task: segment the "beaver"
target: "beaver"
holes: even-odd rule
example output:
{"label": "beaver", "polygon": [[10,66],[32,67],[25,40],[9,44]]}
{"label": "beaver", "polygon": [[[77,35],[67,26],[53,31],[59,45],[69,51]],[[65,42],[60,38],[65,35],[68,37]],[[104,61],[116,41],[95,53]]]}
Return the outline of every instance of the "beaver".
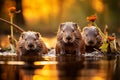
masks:
{"label": "beaver", "polygon": [[44,54],[48,52],[48,50],[45,44],[41,38],[41,36],[39,32],[30,31],[26,31],[22,33],[21,34],[21,35],[17,44],[16,50],[16,54],[17,53],[21,55],[28,55],[28,54],[32,55],[37,54],[37,55]]}
{"label": "beaver", "polygon": [[81,34],[82,34],[82,37],[85,43],[86,47],[86,52],[92,52],[96,50],[94,49],[98,49],[99,51],[99,48],[102,44],[102,37],[99,32],[97,28],[94,26],[87,26],[85,27],[84,27]]}
{"label": "beaver", "polygon": [[66,23],[61,23],[58,30],[57,37],[57,41],[55,51],[56,49],[56,54],[77,54],[78,55],[86,53],[85,52],[85,44],[83,40],[82,39],[81,33],[79,27],[76,23],[70,22],[64,22]]}

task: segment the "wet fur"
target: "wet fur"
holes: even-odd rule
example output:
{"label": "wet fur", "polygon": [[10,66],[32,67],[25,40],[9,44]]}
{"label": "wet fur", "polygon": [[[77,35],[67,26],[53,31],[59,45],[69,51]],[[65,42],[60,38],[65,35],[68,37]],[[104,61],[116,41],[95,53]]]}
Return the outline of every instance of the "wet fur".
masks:
{"label": "wet fur", "polygon": [[[56,49],[55,47],[56,51],[56,54],[78,54],[76,55],[80,54],[84,54],[85,52],[85,44],[83,40],[82,41],[82,37],[80,31],[80,30],[77,24],[72,22],[67,22],[65,23],[61,23],[59,27],[59,29],[57,34],[57,38]],[[66,39],[66,37],[68,37],[69,36],[73,39],[69,40],[63,40]],[[72,29],[73,31],[74,32],[71,31]],[[63,30],[64,28],[64,32]]]}
{"label": "wet fur", "polygon": [[[82,36],[86,46],[86,52],[92,52],[95,51],[95,49],[99,49],[100,46],[102,45],[102,38],[99,32],[95,26],[91,26],[89,27],[88,26],[83,28],[83,31],[82,31]],[[91,41],[92,43],[89,43]],[[94,48],[95,48],[95,49]]]}
{"label": "wet fur", "polygon": [[[16,50],[17,54],[22,55],[35,55],[38,54],[36,55],[44,54],[48,52],[48,50],[45,44],[41,38],[41,36],[38,32],[30,31],[25,31],[27,32],[23,32],[21,35],[17,44],[17,46]],[[29,45],[32,45],[32,47],[29,47]]]}

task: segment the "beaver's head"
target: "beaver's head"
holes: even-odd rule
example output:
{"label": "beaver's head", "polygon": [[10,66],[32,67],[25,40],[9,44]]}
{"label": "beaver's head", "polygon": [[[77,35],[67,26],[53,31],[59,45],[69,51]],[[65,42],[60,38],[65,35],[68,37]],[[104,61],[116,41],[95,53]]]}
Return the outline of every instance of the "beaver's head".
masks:
{"label": "beaver's head", "polygon": [[61,23],[59,27],[58,35],[59,36],[57,37],[65,43],[73,43],[77,38],[81,38],[81,35],[77,24],[72,22],[64,22],[66,23]]}
{"label": "beaver's head", "polygon": [[22,33],[20,38],[21,40],[19,41],[23,42],[21,43],[25,45],[21,47],[23,47],[27,50],[36,50],[39,44],[39,40],[41,36],[40,35],[38,32],[28,31]]}
{"label": "beaver's head", "polygon": [[84,27],[83,29],[82,36],[84,40],[86,45],[89,46],[98,46],[96,45],[102,41],[100,40],[102,40],[98,30],[95,26],[92,26],[88,27]]}

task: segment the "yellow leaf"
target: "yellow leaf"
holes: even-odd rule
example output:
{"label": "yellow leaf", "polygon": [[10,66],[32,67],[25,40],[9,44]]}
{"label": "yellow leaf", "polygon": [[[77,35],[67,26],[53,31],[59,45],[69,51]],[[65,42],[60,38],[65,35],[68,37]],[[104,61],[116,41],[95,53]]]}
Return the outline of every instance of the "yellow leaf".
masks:
{"label": "yellow leaf", "polygon": [[101,51],[106,53],[107,52],[108,44],[107,42],[104,42],[101,47],[100,46]]}

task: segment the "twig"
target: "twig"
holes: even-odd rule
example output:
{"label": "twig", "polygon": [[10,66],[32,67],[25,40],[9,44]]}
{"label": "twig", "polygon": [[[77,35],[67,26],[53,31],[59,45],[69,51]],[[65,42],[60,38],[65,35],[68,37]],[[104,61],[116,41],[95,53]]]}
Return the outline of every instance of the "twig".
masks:
{"label": "twig", "polygon": [[103,39],[104,37],[106,42],[106,36],[105,35],[97,25],[94,21],[94,24],[100,33],[103,37]]}
{"label": "twig", "polygon": [[15,24],[14,23],[10,23],[10,22],[2,18],[0,18],[0,21],[6,22],[6,23],[11,25],[19,31],[22,32],[24,32],[24,30]]}
{"label": "twig", "polygon": [[104,53],[99,50],[95,48],[93,49],[98,52],[103,54],[104,56]]}

